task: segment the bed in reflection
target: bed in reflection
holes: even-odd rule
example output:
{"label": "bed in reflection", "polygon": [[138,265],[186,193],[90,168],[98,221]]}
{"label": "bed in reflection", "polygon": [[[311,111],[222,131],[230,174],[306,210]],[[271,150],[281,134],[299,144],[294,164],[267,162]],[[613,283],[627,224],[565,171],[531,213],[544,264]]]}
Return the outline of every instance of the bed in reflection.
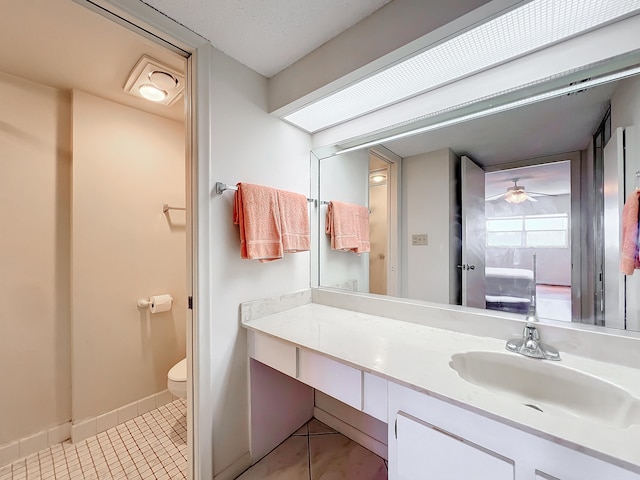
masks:
{"label": "bed in reflection", "polygon": [[534,275],[532,270],[515,268],[504,268],[486,267],[485,271],[486,285],[486,290],[485,297],[487,309],[526,314],[529,308],[534,287]]}

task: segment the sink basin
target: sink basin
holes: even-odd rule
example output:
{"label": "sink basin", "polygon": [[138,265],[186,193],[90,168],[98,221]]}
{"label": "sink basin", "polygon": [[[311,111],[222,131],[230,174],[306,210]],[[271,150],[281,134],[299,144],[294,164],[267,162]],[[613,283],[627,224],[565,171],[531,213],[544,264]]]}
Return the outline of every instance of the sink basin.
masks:
{"label": "sink basin", "polygon": [[623,428],[640,423],[640,400],[619,386],[597,377],[554,363],[527,358],[516,354],[478,351],[452,355],[449,365],[466,381],[523,404],[540,412],[555,415],[569,415],[597,422],[610,427]]}

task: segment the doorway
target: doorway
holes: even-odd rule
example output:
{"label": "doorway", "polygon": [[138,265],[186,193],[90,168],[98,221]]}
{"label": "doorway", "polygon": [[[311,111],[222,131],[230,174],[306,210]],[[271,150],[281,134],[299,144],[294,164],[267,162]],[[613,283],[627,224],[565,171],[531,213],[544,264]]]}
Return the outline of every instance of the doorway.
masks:
{"label": "doorway", "polygon": [[[173,402],[171,395],[162,394],[166,389],[167,372],[179,357],[190,356],[193,319],[187,305],[193,289],[191,235],[191,176],[192,129],[184,98],[165,111],[156,105],[146,105],[142,99],[123,100],[122,86],[139,55],[145,53],[187,73],[188,61],[178,48],[167,48],[168,44],[143,38],[125,22],[113,22],[72,1],[33,1],[8,4],[1,34],[11,40],[3,42],[25,47],[3,56],[0,68],[6,85],[25,95],[33,91],[36,102],[31,127],[2,129],[12,145],[32,143],[41,132],[50,131],[53,172],[50,176],[55,201],[41,201],[41,213],[51,207],[54,216],[43,222],[23,215],[6,217],[37,225],[40,235],[30,235],[34,242],[43,238],[44,225],[54,224],[56,251],[51,260],[56,291],[51,295],[54,315],[52,326],[42,324],[47,315],[37,315],[37,335],[6,335],[55,345],[51,358],[42,358],[41,372],[51,369],[55,389],[25,372],[23,376],[30,379],[30,397],[19,408],[33,406],[39,388],[45,393],[39,399],[48,406],[24,413],[30,420],[28,432],[14,432],[18,440],[33,434],[64,441],[71,436],[91,436],[128,421],[131,415],[152,410],[165,400]],[[165,243],[150,238],[132,246],[125,253],[136,253],[133,259],[113,256],[119,233],[135,236],[128,229],[107,224],[105,212],[118,219],[127,219],[144,234],[157,233],[167,236],[171,249],[159,254],[179,259],[180,276],[172,270],[168,276],[180,286],[140,283],[139,289],[125,288],[126,301],[115,300],[110,288],[119,288],[138,278],[138,269],[168,273],[162,262],[145,263],[145,253]],[[139,130],[124,132],[136,137],[146,129],[163,137],[152,140],[159,152],[145,156],[145,147],[135,148],[121,138],[105,138],[122,130],[126,123],[113,112],[124,112],[141,120]],[[152,316],[136,307],[136,299],[167,292],[174,296],[173,310]],[[3,175],[26,192],[45,176],[48,167],[38,165],[22,175]],[[131,368],[119,368],[107,357],[110,351],[123,359],[131,347],[140,349],[138,357],[152,369],[149,375],[134,362]],[[88,293],[89,283],[83,279],[108,279],[99,272],[102,265],[116,277],[105,282],[104,287]],[[192,446],[193,422],[181,416],[184,427],[182,453]],[[137,372],[143,381],[128,383],[133,396],[124,400],[117,398],[125,389],[122,377]],[[179,181],[177,188],[154,182],[153,174],[161,171]],[[32,125],[38,115],[47,111],[50,98],[52,115],[48,127],[39,128]],[[13,120],[25,113],[26,104],[3,104]],[[149,184],[157,186],[163,200],[153,199],[148,209],[144,204]],[[82,360],[99,356],[91,342],[96,339],[100,349],[99,358],[105,369]],[[76,128],[93,129],[94,136],[80,147],[81,136]],[[90,170],[74,171],[82,160],[95,160]],[[165,126],[181,145],[168,147]],[[47,38],[48,50],[34,44],[33,38]],[[96,195],[105,196],[100,205],[83,201]],[[155,154],[168,153],[172,170]],[[102,138],[106,144],[91,152],[91,144]],[[48,414],[49,405],[56,407],[52,417],[38,418],[41,414]],[[34,324],[22,308],[23,325]],[[116,91],[111,93],[104,82],[115,81]],[[114,273],[118,264],[126,264],[126,272]],[[118,383],[112,386],[97,383],[109,378]],[[83,252],[94,261],[76,261]],[[119,310],[99,319],[115,304]],[[15,416],[20,413],[12,407],[2,410]],[[54,57],[46,54],[52,50],[66,52]],[[163,212],[163,202],[186,212],[171,208]],[[46,52],[44,58],[36,57],[38,49]],[[80,250],[82,241],[93,251]],[[56,399],[48,399],[49,390],[55,391]],[[38,356],[30,354],[29,363],[34,364]],[[41,163],[45,158],[41,151],[36,157]],[[6,155],[7,161],[24,155]],[[131,44],[144,44],[142,52]],[[81,178],[91,179],[89,184],[81,184]],[[85,379],[90,388],[79,387]],[[12,199],[11,208],[15,208],[17,196]],[[107,407],[98,403],[110,399]],[[121,162],[125,171],[116,170]],[[84,390],[88,395],[77,397]],[[100,47],[110,48],[109,54]],[[38,352],[49,351],[43,346]]]}
{"label": "doorway", "polygon": [[571,219],[571,160],[554,162],[486,173],[486,200],[485,207],[487,234],[486,249],[487,308],[526,314],[535,290],[537,314],[541,318],[570,322],[572,318],[571,288],[572,284]]}
{"label": "doorway", "polygon": [[370,240],[371,250],[369,256],[369,293],[387,295],[387,281],[388,231],[388,186],[389,168],[388,163],[371,152],[369,163],[369,180]]}

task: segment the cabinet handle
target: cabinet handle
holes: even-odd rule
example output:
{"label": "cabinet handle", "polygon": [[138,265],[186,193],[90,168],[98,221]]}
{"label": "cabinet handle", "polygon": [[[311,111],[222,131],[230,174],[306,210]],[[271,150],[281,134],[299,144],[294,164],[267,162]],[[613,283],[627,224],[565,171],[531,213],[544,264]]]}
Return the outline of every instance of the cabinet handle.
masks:
{"label": "cabinet handle", "polygon": [[395,438],[397,439],[398,437],[397,432],[398,424],[397,417],[395,420],[394,431],[395,429]]}

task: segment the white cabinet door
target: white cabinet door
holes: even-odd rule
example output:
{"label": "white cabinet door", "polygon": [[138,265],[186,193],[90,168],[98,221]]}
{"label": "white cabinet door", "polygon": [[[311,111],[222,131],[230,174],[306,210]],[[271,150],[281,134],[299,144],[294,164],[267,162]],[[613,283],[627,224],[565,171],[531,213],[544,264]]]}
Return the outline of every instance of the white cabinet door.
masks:
{"label": "white cabinet door", "polygon": [[389,381],[388,386],[389,417],[388,432],[389,480],[396,480],[560,480],[640,480],[640,468],[636,467],[631,470],[561,444],[512,427]]}
{"label": "white cabinet door", "polygon": [[403,413],[399,412],[397,418],[397,466],[398,480],[419,480],[423,479],[446,480],[472,479],[477,480],[514,480],[514,466],[513,462],[497,454],[465,440],[457,436]]}
{"label": "white cabinet door", "polygon": [[632,472],[604,462],[600,462],[596,465],[590,465],[595,468],[587,467],[592,462],[587,462],[587,465],[583,464],[571,464],[573,471],[562,474],[558,472],[553,472],[560,476],[550,475],[540,470],[536,470],[535,480],[583,480],[587,479],[592,480],[636,480],[640,479],[640,474]]}
{"label": "white cabinet door", "polygon": [[539,471],[536,471],[535,474],[535,480],[561,480],[557,478]]}
{"label": "white cabinet door", "polygon": [[640,480],[640,471],[634,472],[586,454],[540,438],[535,438],[535,445],[532,456],[536,466],[535,475],[535,480]]}

